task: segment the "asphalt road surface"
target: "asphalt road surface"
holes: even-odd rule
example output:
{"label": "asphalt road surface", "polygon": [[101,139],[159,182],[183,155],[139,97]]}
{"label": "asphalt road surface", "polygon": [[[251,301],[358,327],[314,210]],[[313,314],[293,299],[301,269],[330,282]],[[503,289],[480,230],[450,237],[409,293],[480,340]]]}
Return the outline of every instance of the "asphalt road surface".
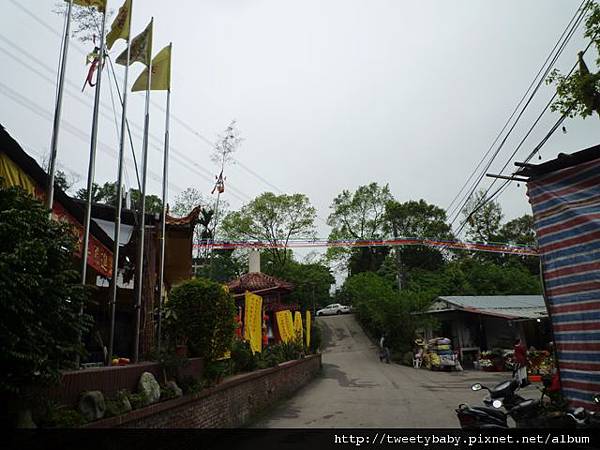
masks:
{"label": "asphalt road surface", "polygon": [[[470,386],[477,382],[492,385],[510,377],[508,373],[491,373],[475,371],[451,372],[435,372],[425,369],[416,369],[396,364],[386,364],[379,361],[377,347],[364,333],[353,315],[318,317],[317,322],[322,327],[323,335],[322,375],[300,390],[290,399],[274,407],[272,411],[260,418],[253,426],[263,428],[284,428],[307,427],[327,428],[348,427],[429,427],[458,428],[455,408],[461,403],[481,404],[485,393],[471,391]],[[531,385],[520,393],[526,398],[539,398],[540,392]]]}

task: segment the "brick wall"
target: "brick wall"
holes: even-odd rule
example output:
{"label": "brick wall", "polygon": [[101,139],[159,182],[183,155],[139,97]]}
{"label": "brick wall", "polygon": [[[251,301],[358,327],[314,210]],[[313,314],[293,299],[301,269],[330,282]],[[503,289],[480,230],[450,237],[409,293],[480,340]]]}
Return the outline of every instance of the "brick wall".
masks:
{"label": "brick wall", "polygon": [[291,395],[297,390],[311,381],[319,372],[321,365],[321,355],[313,355],[304,359],[288,362],[275,367],[231,377],[216,386],[204,390],[197,394],[159,403],[137,410],[125,415],[101,420],[88,425],[89,428],[110,428],[117,427],[140,428],[228,428],[239,427],[247,423],[250,419],[280,400]]}
{"label": "brick wall", "polygon": [[[123,366],[116,366],[84,369],[76,371],[63,371],[60,384],[47,392],[49,398],[65,405],[76,405],[82,392],[93,390],[99,390],[109,397],[115,394],[121,389],[127,389],[132,392],[136,392],[139,379],[143,372],[150,372],[162,383],[163,376],[158,363],[154,362],[145,362]],[[201,358],[190,358],[189,364],[179,369],[183,376],[192,376],[197,377],[201,375],[203,370],[203,362]]]}

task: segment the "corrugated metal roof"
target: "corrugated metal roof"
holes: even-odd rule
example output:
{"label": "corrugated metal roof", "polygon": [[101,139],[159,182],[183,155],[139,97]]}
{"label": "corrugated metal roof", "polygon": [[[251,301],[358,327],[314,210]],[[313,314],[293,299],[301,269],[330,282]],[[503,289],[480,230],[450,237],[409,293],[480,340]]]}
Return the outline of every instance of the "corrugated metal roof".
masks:
{"label": "corrugated metal roof", "polygon": [[488,315],[503,317],[510,319],[534,319],[548,316],[543,296],[541,295],[507,295],[505,296],[441,296],[438,300],[443,300],[458,309]]}

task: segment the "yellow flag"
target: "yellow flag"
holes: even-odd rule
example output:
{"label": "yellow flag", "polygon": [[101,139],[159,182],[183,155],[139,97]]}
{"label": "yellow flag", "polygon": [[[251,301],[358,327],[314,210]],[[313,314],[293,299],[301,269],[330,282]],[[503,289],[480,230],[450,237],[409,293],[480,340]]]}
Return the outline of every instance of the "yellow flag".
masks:
{"label": "yellow flag", "polygon": [[[73,0],[73,4],[80,6],[89,7],[96,7],[99,11],[104,12],[106,9],[107,0]],[[64,1],[68,3],[69,0]]]}
{"label": "yellow flag", "polygon": [[[170,90],[171,66],[171,52],[172,44],[162,49],[152,60],[152,73],[150,90]],[[132,87],[132,92],[141,91],[146,90],[148,79],[148,68],[145,68],[138,78],[137,78]]]}
{"label": "yellow flag", "polygon": [[311,325],[311,313],[307,309],[306,314],[306,341],[306,348],[310,348]]}
{"label": "yellow flag", "polygon": [[253,353],[261,352],[262,348],[262,297],[248,292],[245,293],[245,303],[244,338],[250,343],[250,347]]}
{"label": "yellow flag", "polygon": [[[151,60],[153,28],[153,18],[144,31],[132,39],[130,43],[130,59],[129,63],[130,65],[136,62],[140,62],[148,66]],[[127,50],[119,55],[115,61],[118,64],[123,65],[127,65]]]}
{"label": "yellow flag", "polygon": [[295,339],[301,343],[302,343],[303,337],[303,333],[302,316],[300,311],[296,311],[294,314],[294,323]]}
{"label": "yellow flag", "polygon": [[108,49],[111,49],[116,40],[121,39],[129,40],[130,31],[130,27],[132,4],[132,0],[125,0],[124,4],[120,8],[116,17],[112,24],[110,32],[106,35],[106,41]]}
{"label": "yellow flag", "polygon": [[292,316],[291,311],[287,310],[276,312],[276,317],[279,333],[281,340],[285,343],[292,341],[294,338],[294,330]]}

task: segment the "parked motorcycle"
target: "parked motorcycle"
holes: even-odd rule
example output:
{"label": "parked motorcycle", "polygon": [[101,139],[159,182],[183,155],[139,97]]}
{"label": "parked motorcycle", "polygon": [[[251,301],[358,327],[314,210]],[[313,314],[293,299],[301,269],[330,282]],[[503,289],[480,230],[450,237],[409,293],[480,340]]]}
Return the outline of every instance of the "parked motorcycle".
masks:
{"label": "parked motorcycle", "polygon": [[516,406],[525,400],[523,397],[519,396],[516,392],[520,387],[520,383],[515,379],[502,382],[491,388],[485,386],[480,383],[477,383],[471,386],[472,391],[478,391],[484,389],[490,393],[483,400],[484,404],[489,407],[495,407],[494,403],[496,400],[500,400],[507,411]]}

